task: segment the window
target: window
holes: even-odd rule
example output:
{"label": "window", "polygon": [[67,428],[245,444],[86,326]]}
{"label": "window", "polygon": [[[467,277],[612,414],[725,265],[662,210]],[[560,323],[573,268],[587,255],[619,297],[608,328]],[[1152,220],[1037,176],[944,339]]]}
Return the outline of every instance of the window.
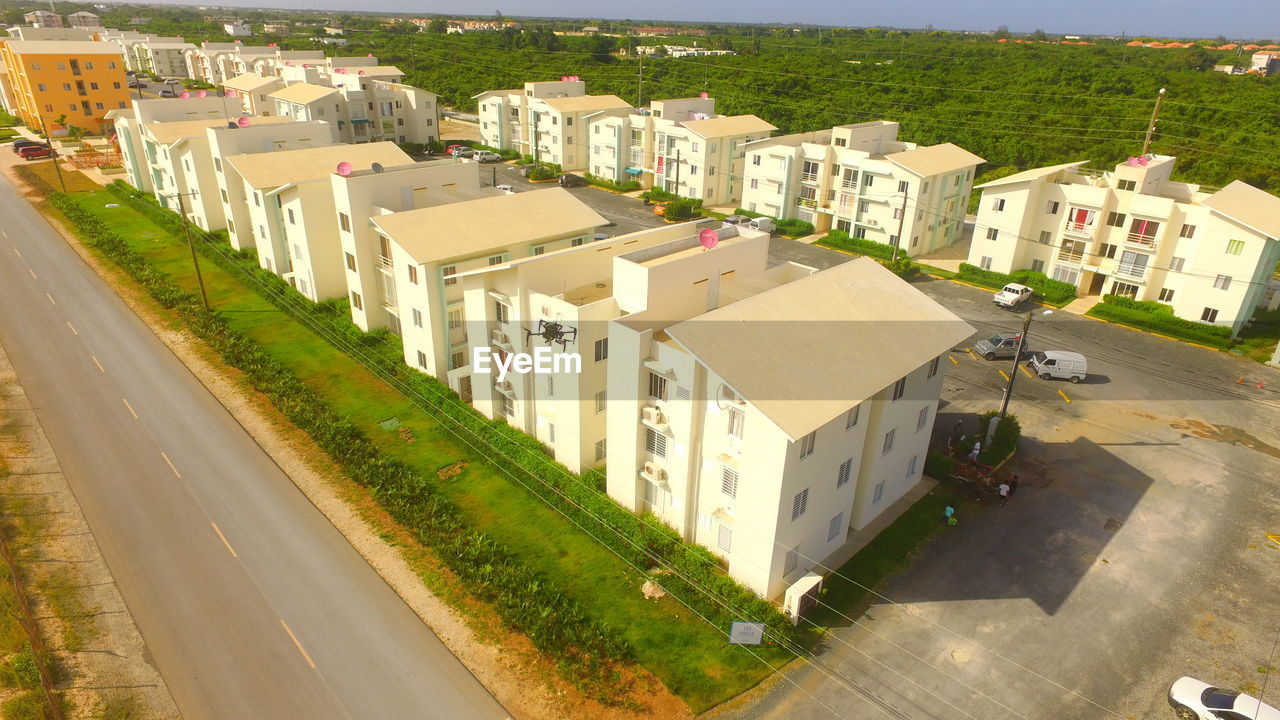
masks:
{"label": "window", "polygon": [[1196,230],[1196,226],[1188,224],[1183,224],[1180,230],[1179,235],[1180,238],[1193,238]]}
{"label": "window", "polygon": [[758,179],[752,178],[749,183],[750,189],[754,190],[758,189]]}
{"label": "window", "polygon": [[1046,230],[1042,230],[1039,234],[1039,243],[1048,245],[1052,243],[1052,233]]}
{"label": "window", "polygon": [[799,442],[800,450],[800,458],[803,459],[811,455],[814,450],[816,442],[816,430],[802,437]]}
{"label": "window", "polygon": [[649,396],[658,400],[667,401],[667,379],[660,375],[650,372],[649,376],[648,391]]}
{"label": "window", "polygon": [[990,270],[992,266],[992,258],[989,256],[982,256],[980,260],[980,265],[981,269]]}
{"label": "window", "polygon": [[98,83],[94,82],[90,82],[90,89],[93,90],[99,90],[99,88]]}
{"label": "window", "polygon": [[1107,219],[1106,224],[1112,227],[1123,227],[1125,221],[1126,215],[1122,213],[1110,212]]}
{"label": "window", "polygon": [[504,255],[496,255],[488,258],[488,266],[495,266],[504,263]]}
{"label": "window", "polygon": [[912,457],[909,462],[906,475],[907,479],[914,477],[917,473],[919,457],[918,455]]}
{"label": "window", "polygon": [[555,391],[554,375],[545,375],[546,383],[546,395],[549,397],[554,397]]}
{"label": "window", "polygon": [[358,310],[363,310],[362,300],[361,296],[355,292],[351,292],[351,302],[353,307]]}
{"label": "window", "polygon": [[296,224],[294,213],[292,209],[287,209],[288,222],[291,224]]}
{"label": "window", "polygon": [[1217,275],[1214,284],[1215,289],[1224,290],[1229,290],[1231,283],[1231,276]]}
{"label": "window", "polygon": [[986,232],[986,238],[989,240],[997,240],[998,236],[998,229],[994,228],[988,228]]}
{"label": "window", "polygon": [[1174,290],[1167,288],[1161,288],[1158,298],[1160,302],[1171,303],[1174,297]]}
{"label": "window", "polygon": [[1098,255],[1100,259],[1110,259],[1114,258],[1117,251],[1117,246],[1115,245],[1105,243],[1100,246]]}
{"label": "window", "polygon": [[785,556],[783,573],[784,577],[794,571],[798,567],[799,553],[798,548],[788,551]]}
{"label": "window", "polygon": [[930,379],[937,375],[938,370],[940,363],[941,356],[935,358],[930,362],[929,369],[927,375],[927,379]]}
{"label": "window", "polygon": [[229,204],[229,199],[227,194],[225,190],[219,190],[221,199],[224,204]]}
{"label": "window", "polygon": [[745,412],[736,408],[730,408],[728,411],[727,431],[730,436],[740,439],[743,437],[743,433],[745,420]]}
{"label": "window", "polygon": [[606,391],[599,391],[595,393],[595,413],[598,414],[605,411],[607,406],[607,395]]}
{"label": "window", "polygon": [[1140,288],[1134,284],[1116,281],[1112,286],[1111,294],[1128,298],[1135,299]]}
{"label": "window", "polygon": [[908,193],[909,185],[908,181],[899,181],[898,186],[898,193]]}
{"label": "window", "polygon": [[992,207],[994,211],[1001,212],[1005,209],[1006,199],[1004,198],[996,198],[993,202]]}
{"label": "window", "polygon": [[838,470],[836,486],[838,489],[848,483],[851,478],[852,463],[852,459],[850,458],[841,463]]}
{"label": "window", "polygon": [[1229,240],[1226,249],[1226,253],[1230,255],[1238,256],[1242,255],[1245,245],[1243,241],[1237,240]]}
{"label": "window", "polygon": [[594,362],[600,362],[608,358],[608,338],[598,340],[594,342]]}
{"label": "window", "polygon": [[792,505],[791,520],[794,521],[803,515],[807,510],[808,497],[810,489],[806,488],[794,496]]}
{"label": "window", "polygon": [[918,414],[916,428],[917,432],[923,429],[926,425],[928,421],[929,411],[929,407],[926,406],[921,408]]}
{"label": "window", "polygon": [[736,498],[739,478],[739,472],[726,466],[722,468],[722,476],[721,489],[723,494],[730,498]]}
{"label": "window", "polygon": [[546,246],[536,246],[532,248],[532,255],[536,256],[544,254],[546,250]]}
{"label": "window", "polygon": [[452,330],[462,327],[463,323],[463,318],[464,310],[460,307],[449,309],[447,316],[447,321],[448,329]]}
{"label": "window", "polygon": [[646,434],[645,449],[650,453],[661,458],[666,458],[666,436],[651,428],[646,428]]}
{"label": "window", "polygon": [[752,162],[753,166],[759,166],[761,163],[761,155],[752,155]]}
{"label": "window", "polygon": [[356,271],[356,260],[353,254],[349,253],[345,253],[345,260],[347,269],[351,271]]}
{"label": "window", "polygon": [[260,197],[261,197],[258,193],[254,193],[253,197],[254,197],[255,206],[261,206],[261,201]]}
{"label": "window", "polygon": [[345,213],[339,213],[340,226],[342,231],[347,232],[351,232],[351,228],[350,217]]}
{"label": "window", "polygon": [[834,540],[842,533],[844,524],[843,517],[843,513],[841,512],[832,519],[829,526],[828,537],[828,543]]}
{"label": "window", "polygon": [[883,481],[877,483],[874,489],[873,497],[872,501],[873,505],[878,504],[882,501],[884,492],[885,482]]}
{"label": "window", "polygon": [[113,89],[117,89],[117,90],[121,89],[121,86],[119,82],[113,82]]}
{"label": "window", "polygon": [[1202,313],[1201,322],[1214,323],[1218,315],[1218,310],[1213,308],[1205,307]]}
{"label": "window", "polygon": [[423,327],[423,317],[421,311],[415,308],[411,310],[413,326],[420,328]]}
{"label": "window", "polygon": [[495,312],[495,319],[500,323],[505,324],[509,322],[509,314],[510,308],[501,302],[495,300],[494,304]]}
{"label": "window", "polygon": [[1043,260],[1033,259],[1031,262],[1031,268],[1032,272],[1043,273],[1045,265]]}
{"label": "window", "polygon": [[1057,214],[1059,210],[1060,206],[1059,201],[1049,201],[1048,203],[1047,212],[1050,214]]}
{"label": "window", "polygon": [[1124,191],[1132,191],[1136,189],[1136,181],[1132,180],[1119,180],[1117,186],[1119,190]]}
{"label": "window", "polygon": [[860,405],[858,405],[849,410],[846,414],[846,429],[850,429],[854,427],[858,424],[860,411]]}
{"label": "window", "polygon": [[1170,260],[1169,270],[1173,272],[1180,272],[1183,270],[1185,259],[1178,257],[1172,257]]}
{"label": "window", "polygon": [[408,276],[409,282],[413,284],[418,284],[418,270],[417,266],[413,265],[407,265]]}
{"label": "window", "polygon": [[863,173],[863,187],[871,187],[873,183],[874,177],[868,173]]}
{"label": "window", "polygon": [[904,377],[897,381],[893,387],[891,400],[895,401],[903,397],[907,381],[907,377]]}
{"label": "window", "polygon": [[691,148],[692,152],[698,152],[700,148],[700,146],[698,142],[692,142],[691,144]]}
{"label": "window", "polygon": [[66,91],[70,91],[72,86],[68,83],[63,83],[63,90]]}
{"label": "window", "polygon": [[896,434],[896,427],[895,429],[891,429],[884,435],[882,443],[882,455],[886,455],[892,451]]}
{"label": "window", "polygon": [[603,461],[607,455],[607,439],[603,439],[595,442],[595,461],[598,462]]}
{"label": "window", "polygon": [[722,523],[718,527],[717,547],[724,553],[730,553],[732,545],[732,530],[730,526]]}
{"label": "window", "polygon": [[[515,413],[514,402],[510,397],[500,394],[501,410],[502,414],[509,417],[513,417]],[[652,485],[647,483],[651,489]]]}
{"label": "window", "polygon": [[448,286],[456,284],[457,280],[454,276],[457,270],[456,266],[445,266],[440,269],[444,285]]}

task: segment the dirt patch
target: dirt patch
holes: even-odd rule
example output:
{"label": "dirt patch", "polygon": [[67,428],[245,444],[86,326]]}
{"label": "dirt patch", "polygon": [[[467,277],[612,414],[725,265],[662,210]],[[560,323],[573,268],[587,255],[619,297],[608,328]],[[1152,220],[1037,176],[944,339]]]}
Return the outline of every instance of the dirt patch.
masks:
{"label": "dirt patch", "polygon": [[1188,419],[1182,419],[1169,424],[1171,428],[1186,432],[1196,437],[1245,447],[1276,458],[1280,459],[1280,449],[1262,441],[1243,429],[1228,426],[1212,425],[1198,420]]}
{"label": "dirt patch", "polygon": [[475,123],[467,122],[448,117],[442,116],[440,120],[440,137],[443,142],[462,140],[481,142],[482,140],[479,125]]}
{"label": "dirt patch", "polygon": [[463,462],[459,462],[447,466],[438,470],[436,474],[439,479],[443,481],[450,481],[461,475],[468,463]]}

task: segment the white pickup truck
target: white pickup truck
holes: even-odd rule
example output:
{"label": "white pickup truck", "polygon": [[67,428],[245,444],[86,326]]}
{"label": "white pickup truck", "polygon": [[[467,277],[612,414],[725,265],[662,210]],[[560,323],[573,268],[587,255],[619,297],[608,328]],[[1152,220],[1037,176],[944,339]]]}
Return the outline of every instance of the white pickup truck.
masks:
{"label": "white pickup truck", "polygon": [[1033,290],[1026,286],[1015,283],[1010,283],[994,294],[993,301],[996,305],[1007,308],[1014,309],[1031,299],[1033,295]]}

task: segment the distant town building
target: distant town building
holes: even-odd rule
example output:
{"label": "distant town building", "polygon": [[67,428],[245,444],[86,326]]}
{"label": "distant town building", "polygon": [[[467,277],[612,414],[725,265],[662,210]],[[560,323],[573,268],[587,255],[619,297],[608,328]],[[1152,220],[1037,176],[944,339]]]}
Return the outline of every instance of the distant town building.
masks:
{"label": "distant town building", "polygon": [[272,22],[263,24],[263,34],[286,35],[290,34],[292,30],[291,25],[287,22]]}
{"label": "distant town building", "polygon": [[247,37],[253,35],[250,26],[246,21],[236,21],[224,23],[224,32],[228,35],[235,37]]}
{"label": "distant town building", "polygon": [[1251,56],[1251,70],[1263,75],[1270,75],[1280,71],[1280,50],[1263,50],[1255,53]]}
{"label": "distant town building", "polygon": [[669,36],[684,35],[705,36],[709,34],[706,30],[695,28],[664,26],[643,26],[632,29],[632,33],[641,36]]}
{"label": "distant town building", "polygon": [[32,27],[45,28],[60,28],[65,26],[62,16],[52,12],[44,10],[36,10],[23,15],[24,21],[31,23]]}
{"label": "distant town building", "polygon": [[67,19],[70,26],[76,28],[101,27],[100,16],[89,12],[80,11],[68,15]]}

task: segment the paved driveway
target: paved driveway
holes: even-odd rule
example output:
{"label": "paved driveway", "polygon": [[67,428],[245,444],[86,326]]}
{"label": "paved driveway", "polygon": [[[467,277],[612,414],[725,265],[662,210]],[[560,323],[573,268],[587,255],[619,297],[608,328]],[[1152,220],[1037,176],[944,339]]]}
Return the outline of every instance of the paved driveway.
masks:
{"label": "paved driveway", "polygon": [[[1028,718],[1172,718],[1164,697],[1169,684],[1183,673],[1257,694],[1280,617],[1280,544],[1267,536],[1280,532],[1280,420],[1279,372],[1231,356],[1193,348],[1086,319],[1055,313],[1032,324],[1032,343],[1084,352],[1097,376],[1090,384],[1048,383],[1019,374],[1011,409],[1023,422],[1025,439],[1010,471],[1019,473],[1022,488],[1006,509],[979,503],[883,589],[886,599],[832,633],[820,655],[822,668],[793,664],[788,681],[776,681],[756,704],[734,715],[751,718]],[[959,348],[949,363],[938,427],[946,431],[957,417],[975,424],[976,414],[996,406],[1005,380],[996,370],[1009,366],[975,359]],[[991,307],[988,293],[939,280],[918,285],[985,333],[1015,328],[1017,317]],[[775,242],[775,257],[818,250],[794,251]]]}
{"label": "paved driveway", "polygon": [[[656,215],[638,199],[612,193],[590,186],[569,188],[569,192],[615,224],[600,231],[612,235],[620,235],[662,225],[662,218]],[[497,184],[509,184],[518,192],[538,191],[559,186],[555,182],[533,183],[521,176],[519,167],[504,163],[485,165],[481,171],[481,182],[492,183],[496,173]]]}

